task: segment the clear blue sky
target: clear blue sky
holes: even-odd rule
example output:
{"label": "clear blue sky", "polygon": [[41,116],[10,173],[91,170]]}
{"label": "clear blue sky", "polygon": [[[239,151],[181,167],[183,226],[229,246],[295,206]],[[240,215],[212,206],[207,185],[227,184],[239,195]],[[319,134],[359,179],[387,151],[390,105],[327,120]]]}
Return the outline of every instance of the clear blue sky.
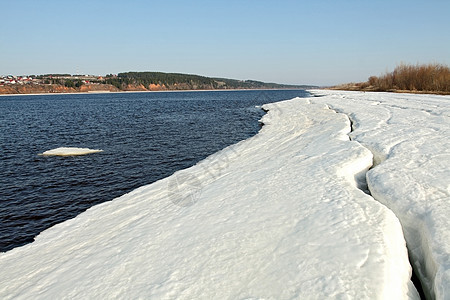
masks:
{"label": "clear blue sky", "polygon": [[436,62],[450,65],[450,0],[379,0],[365,1],[361,0],[259,1],[232,0],[222,1],[164,1],[116,0],[102,1],[22,0],[18,1],[0,0],[0,75],[23,75],[52,73],[89,74],[101,75],[129,71],[152,71],[175,72],[243,79],[251,79],[282,83],[327,85],[355,81],[365,81],[369,76],[391,71],[399,63],[423,63]]}

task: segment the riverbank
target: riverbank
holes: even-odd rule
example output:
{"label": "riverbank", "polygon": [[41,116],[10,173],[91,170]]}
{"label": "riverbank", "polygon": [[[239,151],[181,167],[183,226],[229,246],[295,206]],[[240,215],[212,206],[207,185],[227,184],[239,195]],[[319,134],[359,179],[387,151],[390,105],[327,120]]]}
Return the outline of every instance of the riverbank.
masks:
{"label": "riverbank", "polygon": [[33,94],[50,94],[73,93],[78,93],[99,92],[97,93],[106,92],[116,92],[121,90],[111,85],[105,84],[100,84],[84,85],[78,88],[72,87],[68,87],[58,84],[23,84],[21,85],[17,84],[11,85],[6,85],[0,86],[0,95],[10,95]]}
{"label": "riverbank", "polygon": [[404,94],[412,94],[425,95],[429,94],[436,95],[450,95],[450,92],[440,91],[424,91],[410,90],[392,89],[382,90],[375,88],[371,86],[367,86],[366,83],[350,83],[348,84],[344,84],[332,87],[325,88],[325,90],[338,91],[346,91],[369,92],[384,92]]}
{"label": "riverbank", "polygon": [[[411,271],[401,225],[393,213],[364,192],[365,174],[372,165],[373,153],[358,143],[348,139],[351,129],[349,117],[325,104],[336,98],[329,96],[320,98],[294,99],[263,106],[268,112],[261,121],[265,124],[256,136],[224,149],[193,166],[154,183],[135,190],[112,201],[95,206],[75,218],[50,228],[39,235],[34,243],[0,254],[0,294],[2,298],[57,297],[206,298],[327,298],[334,297],[403,299],[418,297],[410,279]],[[358,107],[367,107],[367,102],[361,102]],[[336,100],[346,101],[337,94]]]}

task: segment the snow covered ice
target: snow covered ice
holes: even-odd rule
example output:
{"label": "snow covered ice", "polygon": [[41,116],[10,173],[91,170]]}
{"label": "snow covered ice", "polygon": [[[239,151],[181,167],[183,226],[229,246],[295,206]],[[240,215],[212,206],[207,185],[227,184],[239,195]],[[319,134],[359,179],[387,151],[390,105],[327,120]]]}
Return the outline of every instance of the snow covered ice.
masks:
{"label": "snow covered ice", "polygon": [[315,93],[328,96],[316,98],[315,103],[326,103],[335,109],[349,114],[353,122],[354,131],[350,134],[352,139],[359,142],[374,153],[376,167],[367,173],[367,179],[372,196],[393,210],[402,223],[412,262],[416,268],[428,297],[439,299],[450,299],[450,123],[450,96],[417,95],[405,94],[316,91]]}
{"label": "snow covered ice", "polygon": [[96,149],[83,148],[69,147],[60,147],[55,149],[54,149],[43,152],[41,155],[48,156],[71,156],[84,155],[94,153],[101,152],[104,150]]}
{"label": "snow covered ice", "polygon": [[[327,96],[314,98],[298,98],[263,106],[269,112],[261,119],[265,125],[256,136],[224,149],[192,167],[106,203],[95,206],[75,218],[54,226],[39,235],[34,243],[0,254],[0,298],[36,299],[63,298],[240,299],[326,299],[331,298],[354,299],[417,299],[418,295],[410,280],[411,271],[400,219],[415,262],[437,298],[448,298],[449,249],[448,226],[449,163],[448,154],[450,97],[316,91]],[[373,157],[377,165],[367,173],[368,185],[376,200],[362,191],[366,185],[366,173],[372,165]]]}

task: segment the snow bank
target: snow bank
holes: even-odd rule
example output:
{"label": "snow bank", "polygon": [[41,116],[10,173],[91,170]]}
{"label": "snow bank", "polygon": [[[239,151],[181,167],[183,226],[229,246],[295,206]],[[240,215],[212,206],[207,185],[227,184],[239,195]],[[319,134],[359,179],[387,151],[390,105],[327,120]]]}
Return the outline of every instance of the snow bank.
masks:
{"label": "snow bank", "polygon": [[265,125],[256,136],[222,150],[192,167],[106,203],[95,206],[75,218],[50,228],[39,235],[34,243],[0,254],[0,298],[36,299],[67,298],[242,299],[254,298],[275,299],[327,299],[331,298],[360,299],[395,299],[418,298],[410,280],[411,270],[400,223],[391,211],[356,187],[362,176],[371,165],[372,153],[357,143],[349,140],[350,122],[346,115],[336,113],[323,104],[312,104],[308,99],[294,99],[264,106],[270,112],[261,119]]}
{"label": "snow bank", "polygon": [[55,149],[49,150],[42,153],[41,155],[48,156],[71,156],[84,155],[94,153],[101,152],[104,150],[94,149],[85,148],[67,147],[61,147]]}
{"label": "snow bank", "polygon": [[349,115],[353,122],[354,130],[351,135],[352,139],[358,141],[374,153],[377,166],[366,174],[372,196],[392,209],[402,223],[412,262],[417,269],[426,293],[430,298],[443,299],[450,299],[450,142],[450,96],[417,95],[405,94],[317,91],[315,92],[327,96],[313,99],[314,103],[326,103],[335,109]]}

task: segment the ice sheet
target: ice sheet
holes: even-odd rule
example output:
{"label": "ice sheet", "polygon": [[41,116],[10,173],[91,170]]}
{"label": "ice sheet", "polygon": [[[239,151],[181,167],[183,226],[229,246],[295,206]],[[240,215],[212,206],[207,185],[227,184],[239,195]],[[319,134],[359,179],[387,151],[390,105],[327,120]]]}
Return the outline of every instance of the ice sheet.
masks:
{"label": "ice sheet", "polygon": [[48,156],[71,156],[84,155],[94,153],[101,152],[104,150],[96,149],[83,148],[69,147],[60,147],[55,149],[54,149],[43,152],[41,155]]}
{"label": "ice sheet", "polygon": [[33,243],[0,255],[0,298],[37,299],[82,298],[103,299],[107,298],[184,299],[394,299],[417,298],[417,293],[409,280],[411,271],[400,223],[392,212],[357,187],[372,162],[372,153],[347,137],[351,125],[346,115],[337,113],[324,104],[314,104],[306,99],[294,99],[264,106],[270,112],[261,119],[265,125],[256,136],[220,151],[192,167],[106,203],[95,206],[73,219],[57,225],[41,233]]}
{"label": "ice sheet", "polygon": [[377,93],[322,91],[315,91],[316,94],[328,95],[324,97],[314,98],[314,103],[326,103],[335,109],[348,114],[353,122],[354,130],[351,134],[352,139],[359,142],[374,153],[377,166],[367,173],[368,184],[373,196],[393,210],[401,221],[412,260],[418,271],[429,297],[439,299],[450,299],[450,125],[450,96]]}

